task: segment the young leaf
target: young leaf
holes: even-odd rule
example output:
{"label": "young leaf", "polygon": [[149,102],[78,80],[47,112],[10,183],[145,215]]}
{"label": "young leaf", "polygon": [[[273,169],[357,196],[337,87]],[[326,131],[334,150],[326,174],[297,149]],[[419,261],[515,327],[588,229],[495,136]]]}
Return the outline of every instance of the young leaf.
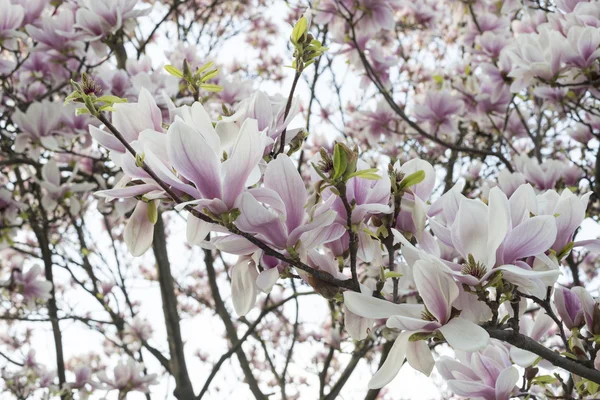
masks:
{"label": "young leaf", "polygon": [[167,65],[163,67],[168,73],[174,76],[179,78],[183,78],[184,76],[182,71],[178,69],[171,65]]}
{"label": "young leaf", "polygon": [[425,179],[425,173],[423,170],[419,170],[405,177],[400,184],[400,190],[405,189],[415,185],[421,182]]}
{"label": "young leaf", "polygon": [[304,34],[307,29],[308,25],[306,18],[303,15],[298,21],[295,25],[292,32],[291,37],[291,41],[293,44],[297,44],[299,40]]}

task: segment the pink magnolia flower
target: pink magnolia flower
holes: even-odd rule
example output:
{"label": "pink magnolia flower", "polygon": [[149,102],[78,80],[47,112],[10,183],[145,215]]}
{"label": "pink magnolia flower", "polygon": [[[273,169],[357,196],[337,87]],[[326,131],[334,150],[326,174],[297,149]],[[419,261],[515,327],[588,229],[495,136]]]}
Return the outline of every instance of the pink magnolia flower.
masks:
{"label": "pink magnolia flower", "polygon": [[537,196],[538,208],[533,210],[535,214],[554,216],[557,232],[556,239],[551,248],[559,254],[572,239],[575,231],[584,220],[588,202],[592,193],[589,192],[581,196],[577,196],[568,189],[564,189],[560,195],[556,191],[550,190],[542,194]]}
{"label": "pink magnolia flower", "polygon": [[146,15],[151,11],[151,7],[141,10],[134,9],[138,2],[137,0],[110,0],[104,1],[80,0],[81,7],[77,9],[75,27],[82,29],[84,32],[83,38],[88,41],[95,41],[119,30],[130,20],[142,16]]}
{"label": "pink magnolia flower", "polygon": [[34,23],[42,13],[45,7],[51,0],[12,0],[12,4],[22,6],[25,12],[22,24],[26,25]]}
{"label": "pink magnolia flower", "polygon": [[387,318],[386,327],[393,329],[398,329],[402,331],[395,341],[385,362],[369,383],[369,388],[379,388],[384,386],[396,376],[405,358],[411,366],[427,375],[431,373],[434,361],[426,342],[409,340],[414,333],[426,332],[438,332],[442,334],[450,346],[457,350],[476,351],[486,347],[490,337],[482,327],[460,316],[454,316],[452,311],[459,297],[459,287],[440,260],[434,262],[419,260],[413,264],[413,276],[419,294],[423,300],[424,305],[395,304],[360,293],[352,292],[344,292],[344,304],[352,312],[362,317],[373,319]]}
{"label": "pink magnolia flower", "polygon": [[426,94],[423,102],[414,106],[414,112],[415,118],[420,122],[427,122],[433,132],[431,133],[451,134],[455,133],[457,127],[455,118],[463,112],[464,104],[459,98],[452,95],[449,91],[445,90],[438,91],[430,90]]}
{"label": "pink magnolia flower", "polygon": [[[42,167],[42,180],[39,185],[44,189],[45,194],[42,198],[42,205],[47,212],[52,212],[58,205],[58,201],[62,199],[69,193],[75,193],[88,191],[94,189],[97,185],[90,183],[72,183],[73,179],[77,176],[77,168],[65,182],[61,182],[61,173],[55,160],[51,159]],[[80,204],[78,199],[69,198],[69,203],[71,206],[71,210],[74,215],[78,214],[80,208]]]}
{"label": "pink magnolia flower", "polygon": [[519,92],[532,83],[536,78],[540,78],[549,81],[553,79],[563,68],[563,62],[569,46],[567,39],[558,32],[546,26],[540,29],[540,33],[535,33],[525,34],[517,36],[514,44],[507,47],[502,51],[507,51],[511,56],[514,68],[510,71],[509,76],[515,79],[511,86],[511,92]]}
{"label": "pink magnolia flower", "polygon": [[361,11],[361,15],[357,20],[357,29],[363,33],[372,34],[379,32],[381,30],[394,30],[394,12],[391,6],[393,2],[388,0],[360,0],[357,8]]}
{"label": "pink magnolia flower", "polygon": [[13,115],[13,121],[18,125],[20,132],[17,136],[15,142],[16,152],[23,152],[28,143],[39,144],[49,149],[58,149],[58,141],[53,135],[60,121],[62,113],[62,104],[45,100],[41,102],[36,102],[30,105],[25,113],[17,109]]}
{"label": "pink magnolia flower", "polygon": [[557,160],[546,160],[540,164],[534,159],[523,155],[516,158],[515,162],[518,170],[524,174],[528,181],[536,185],[536,188],[542,190],[553,189],[560,178],[566,166],[565,163]]}
{"label": "pink magnolia flower", "polygon": [[0,18],[0,43],[10,39],[24,36],[17,30],[21,27],[25,14],[25,9],[20,5],[12,4],[10,0],[0,0],[0,8],[2,11],[2,15]]}
{"label": "pink magnolia flower", "polygon": [[32,267],[25,273],[19,270],[15,271],[14,276],[15,282],[19,288],[19,291],[27,302],[31,305],[35,303],[38,300],[47,300],[51,298],[51,294],[52,284],[43,278],[43,273],[41,268],[37,265]]}
{"label": "pink magnolia flower", "polygon": [[396,221],[396,229],[403,232],[410,232],[420,240],[426,224],[427,203],[435,185],[436,179],[436,174],[433,166],[426,161],[418,159],[412,159],[401,165],[398,160],[394,166],[395,173],[408,176],[416,172],[421,171],[425,172],[425,177],[423,181],[415,185],[410,188],[412,193],[405,193],[401,202],[401,208]]}
{"label": "pink magnolia flower", "polygon": [[146,393],[150,390],[149,386],[152,385],[157,384],[156,378],[156,374],[150,374],[144,375],[144,368],[142,364],[137,364],[133,359],[129,358],[126,362],[120,362],[114,369],[112,378],[108,377],[105,371],[101,371],[97,375],[100,382],[105,384],[110,389],[116,389],[125,393],[135,391]]}
{"label": "pink magnolia flower", "polygon": [[457,352],[458,361],[446,356],[441,357],[436,364],[437,370],[448,383],[448,387],[454,394],[470,398],[481,398],[487,400],[509,400],[520,377],[518,370],[512,365],[508,351],[502,343],[492,339],[488,347],[484,350],[471,353]]}
{"label": "pink magnolia flower", "polygon": [[567,37],[572,52],[566,56],[566,62],[582,69],[590,67],[600,56],[600,32],[597,28],[589,26],[588,27],[574,26],[569,29]]}
{"label": "pink magnolia flower", "polygon": [[[446,226],[434,219],[430,219],[430,226],[440,241],[453,248],[468,262],[464,266],[448,263],[454,271],[458,280],[468,285],[477,285],[488,280],[496,271],[502,271],[504,278],[518,286],[525,292],[544,295],[546,287],[554,284],[561,272],[551,267],[544,267],[540,270],[535,270],[521,260],[533,256],[546,260],[544,253],[549,250],[556,239],[557,229],[553,216],[546,215],[530,217],[530,209],[535,207],[529,189],[534,190],[528,185],[524,185],[512,195],[510,201],[498,187],[491,188],[487,205],[478,200],[467,199],[455,190],[450,191],[431,207],[430,214],[446,216]],[[415,249],[402,235],[397,235],[398,239],[410,249]],[[418,257],[424,258],[422,251]]]}
{"label": "pink magnolia flower", "polygon": [[568,329],[580,328],[585,323],[581,301],[575,292],[566,288],[556,288],[554,292],[554,303],[557,311],[563,322]]}
{"label": "pink magnolia flower", "polygon": [[64,59],[61,53],[72,51],[79,53],[83,52],[85,46],[84,42],[79,40],[80,33],[75,31],[75,12],[73,6],[68,6],[62,5],[55,14],[42,16],[41,20],[35,25],[28,25],[26,28],[27,33],[35,40],[39,43],[36,50],[40,51],[45,50],[54,50],[53,54],[60,59]]}
{"label": "pink magnolia flower", "polygon": [[[287,99],[282,96],[269,96],[261,91],[256,91],[252,96],[241,101],[236,107],[236,111],[231,117],[223,117],[220,121],[231,122],[233,125],[223,124],[223,129],[231,129],[235,130],[239,129],[239,125],[249,118],[257,120],[259,132],[266,130],[267,136],[276,141],[282,133],[299,112],[299,101],[297,97],[293,99],[287,116],[284,120]],[[286,144],[287,144],[303,129],[286,130]]]}

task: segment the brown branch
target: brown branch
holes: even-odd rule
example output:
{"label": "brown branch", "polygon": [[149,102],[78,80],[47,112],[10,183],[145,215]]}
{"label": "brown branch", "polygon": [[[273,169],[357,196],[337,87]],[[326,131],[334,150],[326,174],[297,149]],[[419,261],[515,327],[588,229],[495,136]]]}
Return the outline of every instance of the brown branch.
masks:
{"label": "brown branch", "polygon": [[170,358],[171,373],[175,379],[176,385],[174,392],[175,397],[183,400],[194,398],[194,393],[187,369],[184,352],[184,344],[181,335],[180,324],[180,320],[177,307],[177,298],[174,287],[167,250],[163,219],[160,213],[154,228],[153,249],[156,261],[158,280],[160,288],[168,342],[171,357]]}
{"label": "brown branch", "polygon": [[556,366],[574,374],[580,376],[600,385],[600,371],[596,370],[590,362],[578,362],[562,356],[558,353],[551,350],[532,339],[528,337],[511,330],[503,330],[495,328],[486,328],[491,337],[508,343],[523,350],[529,351],[541,357]]}
{"label": "brown branch", "polygon": [[[233,346],[239,342],[237,331],[233,323],[230,315],[226,308],[223,300],[221,296],[217,281],[216,272],[214,266],[214,259],[210,250],[204,250],[204,259],[210,286],[215,305],[215,310],[223,322],[225,326],[227,336],[230,342]],[[240,342],[240,346],[235,351],[239,362],[251,391],[256,399],[262,399],[266,400],[268,398],[262,392],[255,377],[254,376],[248,360],[243,350]],[[206,390],[202,391],[195,399],[200,399],[206,394]]]}

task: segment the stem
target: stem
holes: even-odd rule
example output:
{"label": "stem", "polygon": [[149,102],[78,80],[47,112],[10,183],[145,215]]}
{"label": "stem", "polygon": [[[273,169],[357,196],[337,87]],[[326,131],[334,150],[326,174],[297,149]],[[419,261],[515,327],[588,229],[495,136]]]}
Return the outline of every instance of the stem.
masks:
{"label": "stem", "polygon": [[347,231],[349,235],[350,265],[351,269],[352,280],[358,288],[359,282],[357,271],[357,263],[358,241],[358,236],[353,227],[352,220],[352,208],[347,199],[346,187],[345,182],[339,186],[340,197],[343,203],[346,213],[346,217]]}
{"label": "stem", "polygon": [[162,214],[159,214],[154,230],[153,248],[157,266],[158,278],[163,306],[163,310],[170,353],[170,359],[171,373],[175,379],[176,385],[174,392],[175,397],[179,399],[190,399],[194,397],[193,389],[186,366],[183,341],[181,336],[180,323],[177,306],[177,297],[174,288],[174,284],[167,252],[164,225]]}
{"label": "stem", "polygon": [[[210,250],[204,250],[204,259],[210,286],[215,305],[215,310],[222,320],[225,326],[227,336],[232,346],[235,346],[240,340],[237,335],[237,331],[226,308],[223,300],[220,294],[216,276],[216,272],[214,266],[214,259]],[[253,374],[248,360],[243,350],[240,345],[235,351],[247,382],[253,394],[256,399],[268,399],[261,391],[257,381]],[[196,399],[201,399],[207,393],[208,385],[205,385]]]}
{"label": "stem", "polygon": [[[283,121],[285,121],[289,113],[293,99],[293,95],[295,91],[297,84],[301,74],[297,69],[294,78],[285,108]],[[284,151],[286,134],[287,130],[285,126],[280,137],[280,146],[278,151],[274,155],[275,158]]]}
{"label": "stem", "polygon": [[521,349],[529,351],[541,357],[558,367],[596,383],[600,385],[600,371],[596,370],[592,365],[588,366],[591,362],[582,363],[563,357],[559,354],[549,349],[530,338],[514,331],[491,328],[486,328],[491,337],[509,343]]}

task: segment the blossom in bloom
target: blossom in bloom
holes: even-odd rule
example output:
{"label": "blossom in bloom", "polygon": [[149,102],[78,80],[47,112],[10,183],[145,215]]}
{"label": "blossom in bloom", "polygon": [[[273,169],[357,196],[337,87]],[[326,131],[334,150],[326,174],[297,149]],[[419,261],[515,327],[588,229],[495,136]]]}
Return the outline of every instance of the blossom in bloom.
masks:
{"label": "blossom in bloom", "polygon": [[97,378],[109,389],[116,389],[121,391],[121,393],[126,393],[136,391],[146,393],[150,390],[149,386],[157,383],[156,378],[156,374],[144,374],[144,368],[142,364],[137,363],[132,359],[130,358],[125,362],[120,361],[113,371],[113,377],[109,377],[104,370],[97,374]]}
{"label": "blossom in bloom", "polygon": [[[236,107],[236,112],[229,117],[223,117],[220,121],[237,123],[234,125],[225,124],[221,122],[221,129],[226,130],[239,130],[239,125],[249,118],[254,119],[257,121],[259,131],[266,131],[267,136],[276,141],[289,124],[299,112],[299,101],[297,97],[293,99],[290,108],[286,117],[284,118],[287,101],[283,96],[269,96],[261,91],[256,91],[252,96],[241,101]],[[287,144],[299,133],[301,129],[286,130],[286,135],[285,144]]]}
{"label": "blossom in bloom", "polygon": [[[61,173],[55,160],[51,159],[42,167],[42,180],[40,184],[44,190],[45,194],[42,199],[42,205],[48,212],[52,212],[58,205],[58,201],[65,197],[69,193],[85,192],[97,187],[91,183],[72,183],[72,181],[77,175],[76,170],[72,173],[67,181],[61,183]],[[80,204],[78,199],[69,199],[72,214],[78,214],[80,209]]]}
{"label": "blossom in bloom", "polygon": [[438,332],[442,334],[450,346],[457,350],[476,351],[486,347],[490,337],[483,328],[471,321],[460,316],[456,317],[452,310],[459,296],[459,289],[455,281],[441,262],[432,260],[419,260],[413,264],[413,274],[417,290],[424,304],[395,304],[360,293],[352,292],[344,292],[344,303],[349,310],[360,316],[373,319],[387,318],[386,327],[393,329],[398,329],[402,331],[395,341],[384,363],[369,383],[369,388],[379,388],[390,382],[397,374],[405,358],[412,367],[429,376],[434,365],[434,361],[426,342],[420,340],[410,341],[412,334]]}
{"label": "blossom in bloom", "polygon": [[[446,226],[434,219],[430,219],[430,225],[435,235],[445,244],[455,249],[466,261],[464,265],[450,264],[458,279],[465,284],[475,286],[491,278],[496,272],[501,271],[505,279],[521,287],[524,292],[535,293],[544,296],[546,286],[552,286],[561,272],[549,266],[536,270],[521,260],[531,256],[536,256],[546,261],[545,252],[550,249],[557,237],[557,227],[553,216],[545,215],[530,217],[530,209],[535,207],[527,198],[531,199],[532,188],[528,185],[522,185],[513,195],[509,201],[505,194],[497,187],[491,189],[487,205],[480,201],[468,199],[455,190],[451,190],[433,205],[429,211],[431,216],[440,215],[445,216]],[[401,235],[396,236],[409,248],[415,248]],[[418,257],[423,257],[422,251]]]}
{"label": "blossom in bloom", "polygon": [[76,22],[75,26],[80,29],[85,33],[83,37],[86,41],[94,41],[99,40],[110,34],[115,32],[122,28],[125,23],[130,19],[134,19],[140,16],[146,15],[152,10],[148,8],[140,10],[134,8],[138,2],[137,0],[113,0],[103,1],[79,0],[80,4],[76,14]]}
{"label": "blossom in bloom", "polygon": [[448,383],[448,387],[454,394],[470,398],[481,398],[487,400],[509,400],[520,377],[518,370],[511,363],[509,352],[503,344],[495,340],[490,340],[489,346],[483,350],[471,353],[457,352],[458,361],[443,355],[436,364],[437,369],[440,374]]}
{"label": "blossom in bloom", "polygon": [[456,129],[456,122],[455,117],[461,114],[464,108],[464,104],[459,98],[452,95],[449,91],[445,90],[436,91],[434,90],[428,90],[422,103],[415,105],[414,110],[414,115],[418,122],[428,122],[432,133],[449,134],[453,134]]}
{"label": "blossom in bloom", "polygon": [[0,8],[2,11],[2,15],[0,18],[0,42],[17,37],[23,36],[16,30],[21,27],[25,14],[25,10],[23,6],[19,5],[11,4],[10,0],[0,0]]}
{"label": "blossom in bloom", "polygon": [[529,182],[535,184],[536,188],[542,190],[553,189],[560,178],[563,172],[566,167],[565,163],[558,160],[546,160],[542,163],[538,163],[536,160],[523,155],[516,158],[515,162],[518,170],[523,173]]}
{"label": "blossom in bloom", "polygon": [[40,144],[49,149],[58,149],[58,142],[53,134],[57,128],[62,114],[62,104],[45,100],[41,102],[36,102],[30,105],[25,113],[17,109],[13,115],[13,121],[18,125],[20,132],[17,136],[15,142],[16,152],[22,152],[29,143]]}
{"label": "blossom in bloom", "polygon": [[37,265],[32,267],[25,273],[18,270],[14,272],[14,279],[19,289],[19,291],[27,302],[31,304],[38,300],[47,300],[51,298],[51,294],[52,284],[43,278],[42,274],[42,269]]}

